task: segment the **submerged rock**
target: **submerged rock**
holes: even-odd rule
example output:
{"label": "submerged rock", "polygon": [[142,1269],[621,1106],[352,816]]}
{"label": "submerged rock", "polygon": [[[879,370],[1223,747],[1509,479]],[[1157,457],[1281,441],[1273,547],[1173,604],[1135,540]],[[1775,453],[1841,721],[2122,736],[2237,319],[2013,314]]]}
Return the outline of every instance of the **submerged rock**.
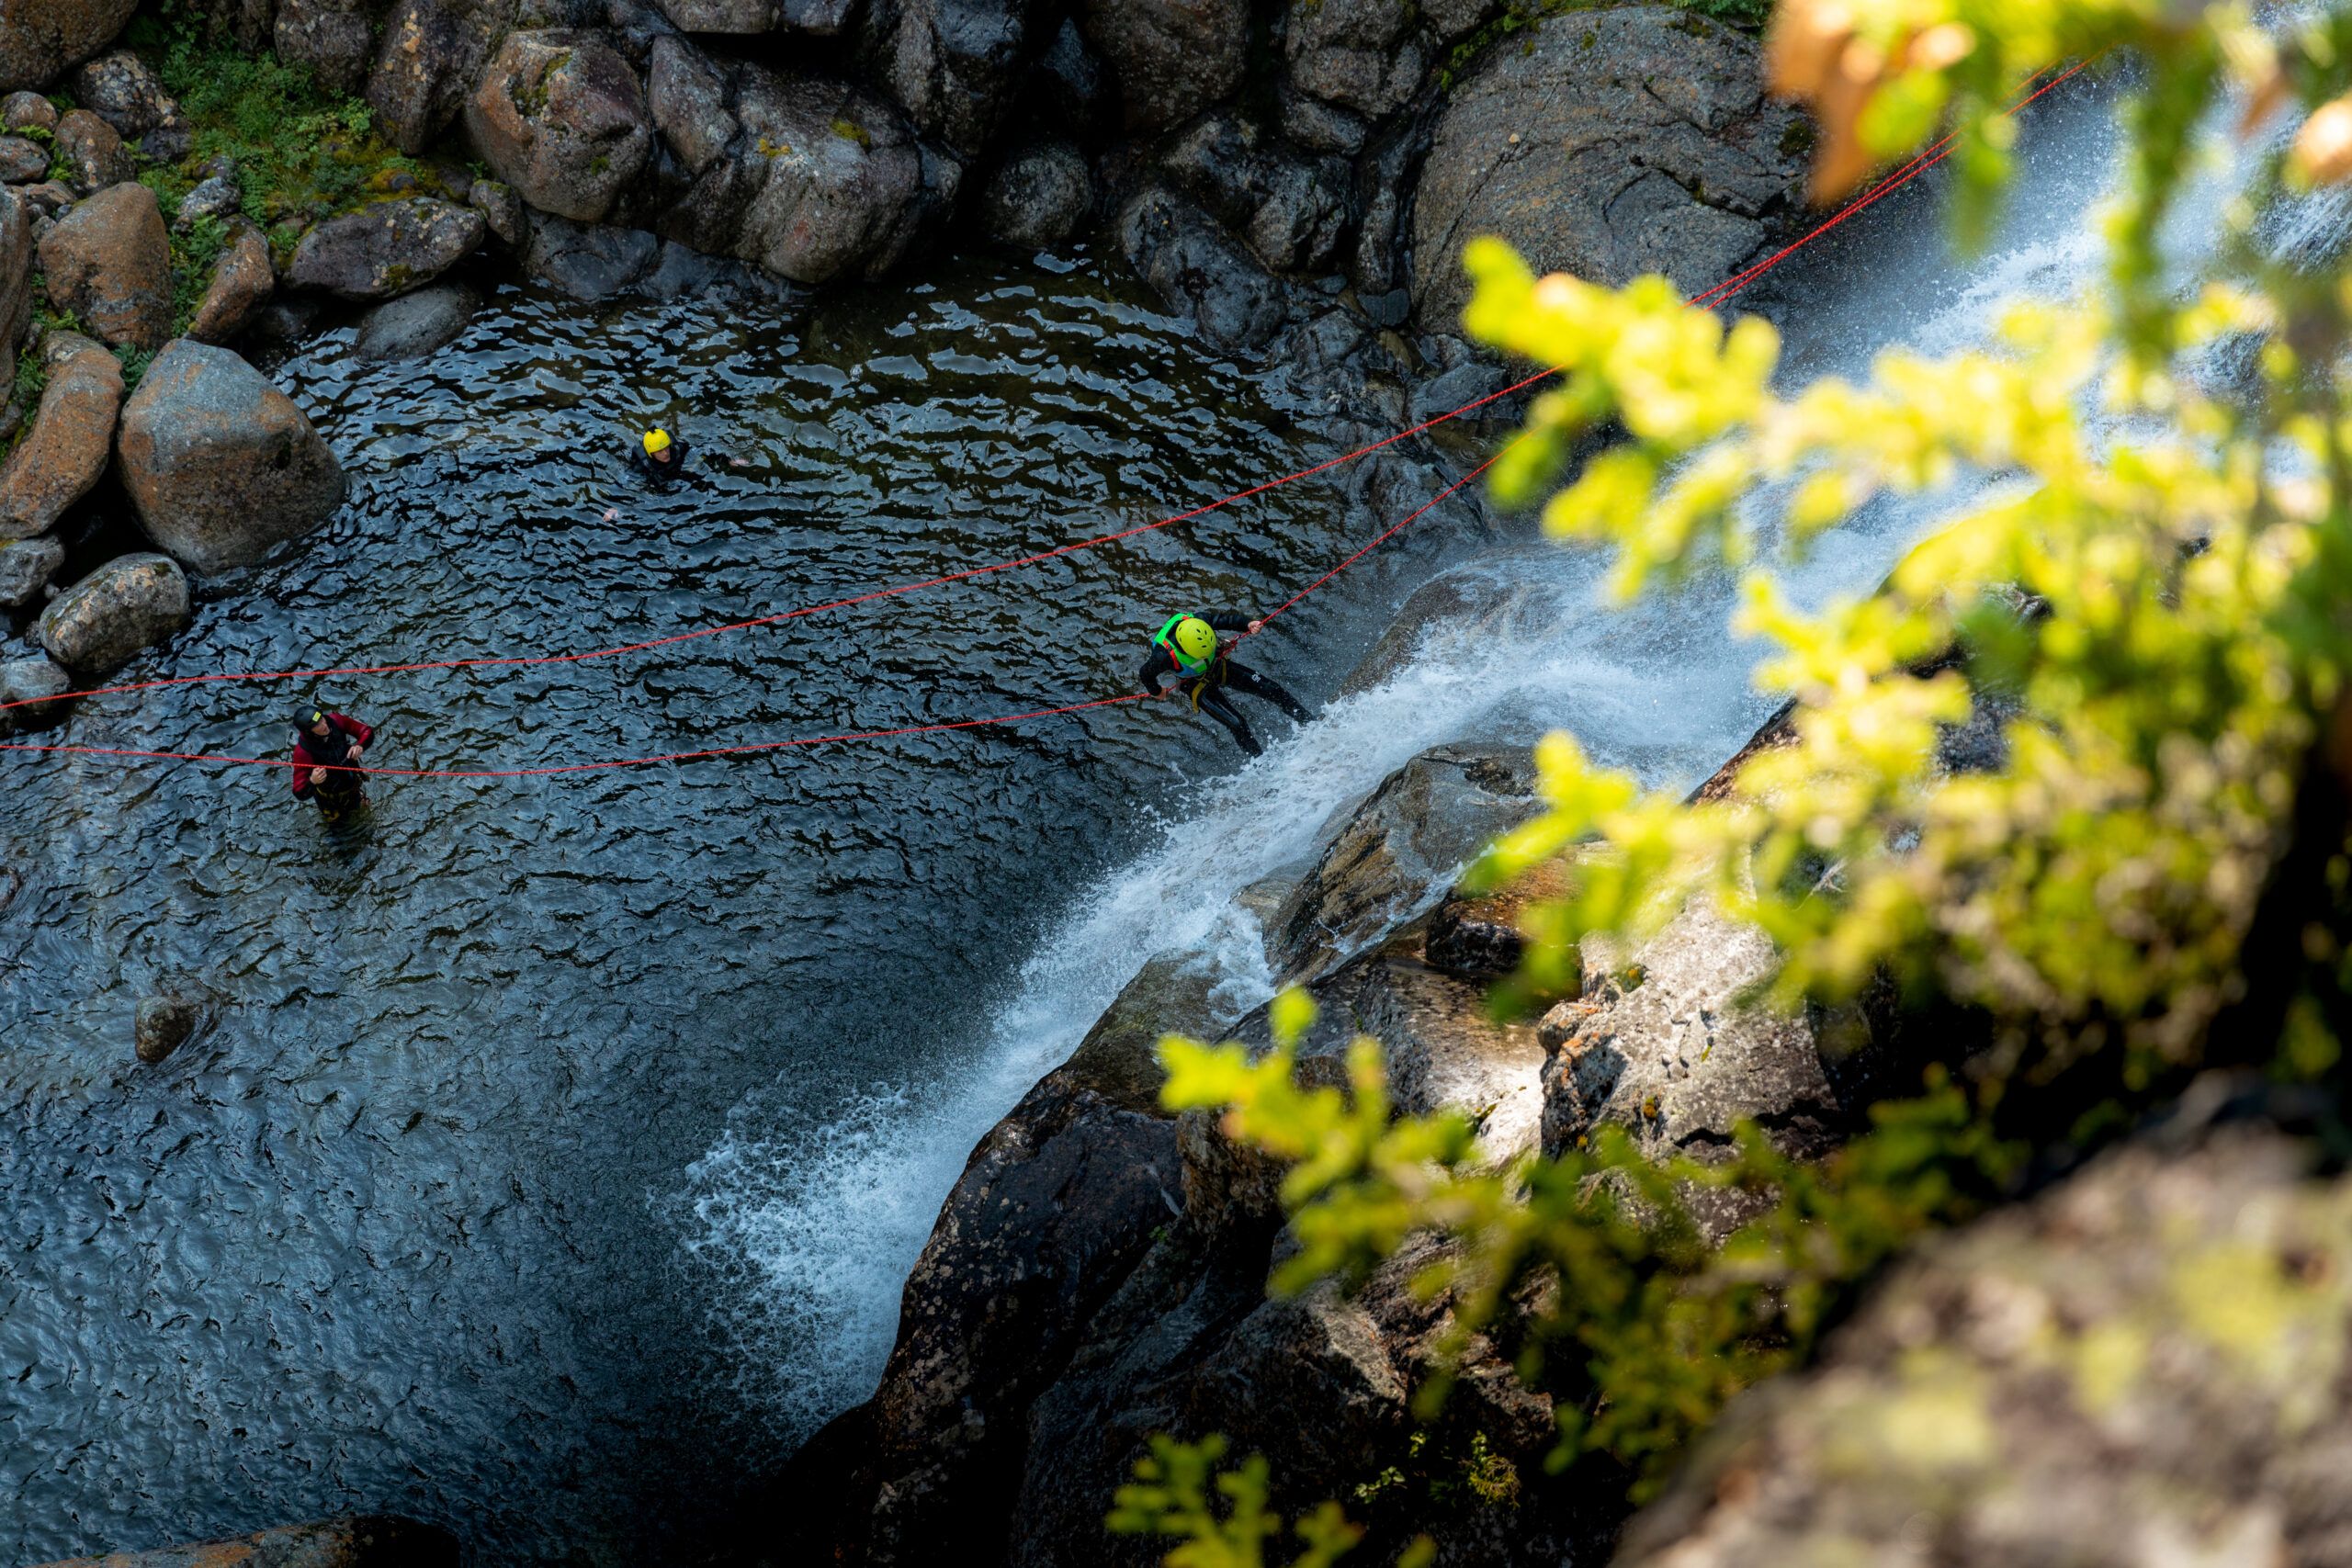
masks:
{"label": "submerged rock", "polygon": [[86,195],[136,177],[136,163],[119,134],[103,119],[87,110],[76,109],[63,114],[55,131],[54,152],[63,180],[80,194]]}
{"label": "submerged rock", "polygon": [[1612,286],[1651,270],[1668,274],[1682,292],[1694,293],[1722,280],[1773,236],[1776,222],[1796,209],[1809,144],[1798,112],[1765,99],[1758,45],[1747,36],[1675,7],[1631,6],[1549,16],[1534,27],[1525,46],[1491,50],[1453,92],[1436,123],[1413,206],[1413,292],[1424,325],[1448,329],[1468,296],[1459,257],[1472,236],[1496,233],[1511,243],[1538,271],[1561,270]]}
{"label": "submerged rock", "polygon": [[425,196],[376,203],[311,229],[298,244],[286,276],[293,286],[331,293],[347,300],[373,300],[392,298],[430,282],[480,247],[488,231],[484,215],[472,209]]}
{"label": "submerged rock", "polygon": [[95,680],[114,674],[146,648],[164,642],[187,626],[191,615],[187,581],[177,564],[164,555],[136,552],[106,563],[53,600],[40,618],[36,635],[50,657],[74,672]]}
{"label": "submerged rock", "polygon": [[118,445],[122,479],[150,538],[198,572],[211,572],[255,563],[280,543],[303,536],[327,520],[344,498],[345,479],[334,456],[297,405],[236,354],[182,338],[156,358],[125,408]]}
{"label": "submerged rock", "polygon": [[419,358],[430,354],[459,335],[480,305],[479,296],[464,284],[444,283],[375,307],[361,322],[353,349],[362,358],[379,360]]}
{"label": "submerged rock", "polygon": [[73,503],[87,493],[105,471],[124,390],[120,364],[106,348],[77,333],[55,332],[45,334],[40,350],[48,379],[31,426],[0,469],[0,539],[46,535]]}
{"label": "submerged rock", "polygon": [[1057,245],[1069,239],[1092,208],[1092,181],[1085,158],[1075,147],[1064,142],[1048,142],[1028,146],[1012,154],[991,175],[981,195],[981,223],[991,241],[1018,248],[1035,250]]}
{"label": "submerged rock", "polygon": [[203,1016],[200,1005],[172,996],[152,996],[139,999],[135,1021],[135,1053],[139,1061],[152,1065],[162,1062],[192,1036]]}
{"label": "submerged rock", "polygon": [[162,348],[172,325],[172,284],[168,236],[155,195],[141,184],[117,184],[74,205],[40,241],[38,249],[51,307],[76,316],[106,343],[150,351]]}
{"label": "submerged rock", "polygon": [[0,91],[43,88],[69,67],[96,52],[119,33],[136,9],[137,0],[12,0],[0,14]]}
{"label": "submerged rock", "polygon": [[639,286],[655,266],[661,247],[659,237],[646,231],[577,224],[560,219],[532,215],[524,264],[532,275],[550,283],[578,301],[594,302],[615,298]]}
{"label": "submerged rock", "polygon": [[535,209],[580,222],[599,223],[610,214],[620,193],[638,178],[652,151],[653,137],[639,77],[628,62],[596,33],[557,29],[514,32],[504,40],[464,108],[469,135],[485,162]]}
{"label": "submerged rock", "polygon": [[460,1553],[458,1541],[440,1529],[390,1516],[352,1516],[266,1529],[248,1536],[190,1546],[111,1553],[48,1564],[40,1568],[459,1568]]}
{"label": "submerged rock", "polygon": [[[70,702],[46,700],[61,697],[74,688],[70,672],[47,657],[36,657],[0,661],[0,734],[37,732],[62,722],[73,705]],[[0,896],[0,908],[6,908],[6,898]],[[37,704],[28,707],[11,705],[25,703]]]}
{"label": "submerged rock", "polygon": [[52,537],[42,537],[0,546],[0,606],[19,607],[36,601],[65,558],[64,546]]}
{"label": "submerged rock", "polygon": [[204,294],[187,326],[186,335],[199,343],[225,344],[251,325],[270,299],[275,289],[275,274],[266,239],[256,224],[240,218],[232,223],[228,243],[217,259]]}

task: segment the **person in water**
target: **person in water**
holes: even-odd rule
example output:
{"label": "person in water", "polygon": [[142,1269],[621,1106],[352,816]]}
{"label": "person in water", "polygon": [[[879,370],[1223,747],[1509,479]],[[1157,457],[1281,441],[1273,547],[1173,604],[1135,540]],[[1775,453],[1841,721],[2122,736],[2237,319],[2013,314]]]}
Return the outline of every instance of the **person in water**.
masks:
{"label": "person in water", "polygon": [[[672,483],[694,477],[689,470],[691,448],[682,436],[676,436],[660,426],[644,431],[637,446],[627,453],[628,465],[650,489],[666,490]],[[605,521],[617,520],[620,509],[612,506],[604,514]],[[740,468],[747,466],[745,458],[727,457],[729,467]]]}
{"label": "person in water", "polygon": [[[1138,674],[1141,686],[1153,698],[1164,698],[1172,691],[1184,694],[1197,711],[1204,712],[1225,727],[1243,750],[1254,758],[1263,753],[1245,717],[1230,701],[1230,694],[1240,693],[1275,704],[1295,719],[1306,722],[1312,715],[1297,698],[1279,683],[1234,661],[1229,654],[1239,636],[1257,633],[1264,622],[1233,615],[1201,615],[1182,613],[1170,618],[1155,635]],[[1171,674],[1177,678],[1174,687],[1162,686],[1161,681]]]}
{"label": "person in water", "polygon": [[320,707],[311,709],[297,727],[291,758],[292,792],[297,799],[316,802],[325,820],[332,823],[365,800],[362,774],[341,770],[358,766],[373,734],[372,727],[343,714]]}

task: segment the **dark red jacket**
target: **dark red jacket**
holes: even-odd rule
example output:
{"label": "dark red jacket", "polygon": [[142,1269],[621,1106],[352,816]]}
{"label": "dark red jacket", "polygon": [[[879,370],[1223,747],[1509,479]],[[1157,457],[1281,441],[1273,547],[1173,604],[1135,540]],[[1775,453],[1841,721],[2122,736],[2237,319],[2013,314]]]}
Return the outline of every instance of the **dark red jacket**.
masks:
{"label": "dark red jacket", "polygon": [[[344,764],[350,744],[367,745],[372,739],[372,727],[340,713],[330,713],[327,716],[331,730],[340,732],[322,739],[298,728],[292,756],[292,792],[297,798],[305,799],[311,797],[311,770],[322,765],[332,766]],[[356,775],[345,775],[355,787],[358,782]]]}

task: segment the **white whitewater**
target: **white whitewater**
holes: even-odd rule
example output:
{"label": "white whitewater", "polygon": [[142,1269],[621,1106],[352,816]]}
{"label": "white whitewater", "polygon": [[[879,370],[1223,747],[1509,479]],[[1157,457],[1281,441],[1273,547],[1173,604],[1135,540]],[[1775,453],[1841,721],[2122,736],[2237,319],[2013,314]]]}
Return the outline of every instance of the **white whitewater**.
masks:
{"label": "white whitewater", "polygon": [[[1603,602],[1597,560],[1565,549],[1511,555],[1461,570],[1511,572],[1523,591],[1502,628],[1430,632],[1409,666],[1378,688],[1343,700],[1211,790],[1144,855],[1084,891],[1023,966],[1017,994],[975,1032],[960,1079],[876,1090],[817,1130],[769,1134],[742,1119],[689,1173],[693,1252],[721,1269],[729,1294],[725,1328],[753,1394],[797,1433],[870,1394],[889,1350],[902,1283],[973,1145],[1035,1080],[1061,1061],[1148,955],[1176,945],[1213,951],[1238,1006],[1262,1000],[1269,984],[1253,921],[1223,907],[1227,896],[1309,854],[1327,818],[1419,751],[1451,740],[1532,739],[1548,728],[1567,728],[1596,755],[1664,785],[1696,782],[1738,748],[1770,707],[1747,684],[1758,649],[1728,635],[1729,590],[1709,585],[1619,612]],[[2099,256],[2090,211],[2109,182],[2117,140],[2103,94],[2086,86],[2037,116],[2026,137],[2005,231],[1978,256],[1956,262],[1930,201],[1889,201],[1775,275],[1789,378],[1865,375],[1873,355],[1893,345],[1941,354],[1982,342],[2007,300],[2076,295],[2097,287]],[[1886,507],[1824,541],[1786,580],[1802,604],[1867,592],[1956,502]]]}

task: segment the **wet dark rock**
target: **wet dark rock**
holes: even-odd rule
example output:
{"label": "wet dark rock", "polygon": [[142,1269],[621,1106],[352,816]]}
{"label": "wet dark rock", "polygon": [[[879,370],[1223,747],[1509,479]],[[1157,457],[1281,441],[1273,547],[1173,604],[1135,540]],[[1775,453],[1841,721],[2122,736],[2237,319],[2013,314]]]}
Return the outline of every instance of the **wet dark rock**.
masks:
{"label": "wet dark rock", "polygon": [[241,210],[243,199],[242,189],[234,180],[215,175],[196,185],[182,200],[176,211],[174,227],[181,230],[201,218],[226,219]]}
{"label": "wet dark rock", "polygon": [[533,276],[550,283],[576,300],[595,301],[616,298],[642,281],[656,264],[662,241],[646,231],[576,224],[559,219],[533,214],[524,264]]}
{"label": "wet dark rock", "polygon": [[245,333],[248,344],[271,352],[286,353],[298,349],[320,330],[324,313],[323,304],[314,297],[298,296],[292,297],[277,296],[263,306],[255,314]]}
{"label": "wet dark rock", "polygon": [[1148,959],[1090,1030],[1060,1072],[1071,1081],[1126,1109],[1156,1114],[1164,1074],[1158,1058],[1158,1042],[1169,1032],[1211,1038],[1234,1018],[1217,1008],[1212,993],[1218,976],[1216,966],[1201,953],[1174,949]]}
{"label": "wet dark rock", "polygon": [[1520,565],[1521,557],[1508,554],[1465,563],[1432,577],[1411,594],[1371,649],[1343,680],[1340,689],[1342,695],[1371,690],[1408,667],[1436,636],[1490,641],[1509,636],[1517,618],[1531,607],[1544,604],[1544,592]]}
{"label": "wet dark rock", "polygon": [[319,85],[333,95],[356,95],[362,88],[376,45],[368,0],[277,0],[272,33],[274,48],[280,61],[309,68]]}
{"label": "wet dark rock", "polygon": [[1417,143],[1408,130],[1388,133],[1370,156],[1359,161],[1356,175],[1361,214],[1355,243],[1347,265],[1349,280],[1362,299],[1385,299],[1407,285],[1402,222]]}
{"label": "wet dark rock", "polygon": [[498,180],[475,180],[469,193],[469,203],[483,215],[491,234],[508,249],[519,249],[528,239],[527,210],[522,199],[510,186]]}
{"label": "wet dark rock", "polygon": [[889,91],[921,134],[937,140],[967,161],[987,151],[1028,74],[1029,28],[1035,0],[868,0],[865,13],[862,54],[867,73]]}
{"label": "wet dark rock", "polygon": [[1424,937],[1424,956],[1431,967],[1464,981],[1492,983],[1516,972],[1527,950],[1526,917],[1532,908],[1566,897],[1574,888],[1571,859],[1565,857],[1544,863],[1500,889],[1476,894],[1458,889],[1449,892],[1430,917]]}
{"label": "wet dark rock", "polygon": [[601,36],[582,31],[541,28],[508,35],[463,108],[469,136],[486,163],[533,209],[578,222],[601,222],[611,211],[619,194],[638,177],[652,151],[653,135],[638,74]]}
{"label": "wet dark rock", "polygon": [[662,213],[655,225],[663,235],[705,253],[749,261],[796,283],[814,285],[882,276],[935,233],[951,206],[962,174],[957,161],[925,145],[896,107],[855,86],[816,77],[786,76],[749,63],[718,62],[681,38],[663,38],[653,44],[650,74],[651,109],[688,182],[684,194]]}
{"label": "wet dark rock", "polygon": [[52,160],[50,151],[40,143],[17,136],[0,136],[0,182],[12,186],[37,183],[45,179]]}
{"label": "wet dark rock", "polygon": [[481,246],[489,230],[481,212],[426,196],[374,203],[350,214],[320,224],[305,233],[295,251],[287,276],[291,286],[325,291],[350,301],[389,299],[430,282]]}
{"label": "wet dark rock", "polygon": [[1115,225],[1121,247],[1137,274],[1155,289],[1171,311],[1192,318],[1206,341],[1226,351],[1252,352],[1266,346],[1282,324],[1283,310],[1281,289],[1247,252],[1232,242],[1200,209],[1163,189],[1147,189],[1127,203]]}
{"label": "wet dark rock", "polygon": [[1675,8],[1624,7],[1550,17],[1534,29],[1526,48],[1492,50],[1455,88],[1436,123],[1414,204],[1414,288],[1421,321],[1440,327],[1453,321],[1468,294],[1459,258],[1470,237],[1498,233],[1541,270],[1562,270],[1612,286],[1651,270],[1668,274],[1680,291],[1696,292],[1721,280],[1765,244],[1795,209],[1806,158],[1796,111],[1764,98],[1757,44],[1747,36]]}
{"label": "wet dark rock", "polygon": [[181,338],[156,357],[123,411],[118,446],[120,477],[150,538],[199,573],[254,564],[279,544],[308,533],[327,520],[343,500],[345,481],[335,457],[299,407],[236,354]]}
{"label": "wet dark rock", "polygon": [[[45,656],[0,661],[0,735],[38,732],[63,722],[74,705],[69,702],[45,700],[61,697],[74,687],[69,671]],[[0,908],[6,908],[8,889],[0,886]],[[9,705],[28,703],[34,706]]]}
{"label": "wet dark rock", "polygon": [[42,537],[0,545],[0,605],[17,607],[35,602],[65,558],[64,547],[52,537]]}
{"label": "wet dark rock", "polygon": [[30,231],[36,210],[14,190],[0,189],[0,356],[12,356],[26,334],[30,319],[33,284],[32,273],[33,243]]}
{"label": "wet dark rock", "polygon": [[1360,115],[1285,85],[1280,95],[1280,125],[1284,137],[1310,152],[1350,156],[1361,151],[1369,138],[1371,128]]}
{"label": "wet dark rock", "polygon": [[13,0],[0,15],[0,91],[44,88],[69,67],[98,51],[119,33],[136,8],[137,0]]}
{"label": "wet dark rock", "polygon": [[112,126],[87,110],[76,109],[63,114],[55,133],[54,156],[62,179],[83,196],[136,178],[136,161]]}
{"label": "wet dark rock", "polygon": [[1104,65],[1087,43],[1075,19],[1065,17],[1038,61],[1030,84],[1040,122],[1064,134],[1084,140],[1108,128],[1115,107],[1115,94]]}
{"label": "wet dark rock", "polygon": [[48,533],[70,506],[91,490],[106,468],[125,387],[119,361],[101,345],[78,334],[53,331],[43,338],[40,350],[48,379],[31,427],[0,468],[0,538],[31,537]]}
{"label": "wet dark rock", "polygon": [[205,292],[187,326],[186,335],[202,344],[227,344],[252,324],[275,293],[275,276],[266,241],[256,224],[243,219],[232,220],[229,240],[216,261]]}
{"label": "wet dark rock", "polygon": [[2116,1568],[2162,1562],[2336,1564],[2352,1535],[2352,1500],[2340,1482],[2352,1454],[2345,1280],[2352,1277],[2352,1179],[2312,1174],[2311,1150],[2271,1132],[2222,1128],[2188,1150],[2153,1141],[2112,1154],[2036,1200],[1928,1242],[1871,1292],[1813,1368],[1735,1400],[1664,1496],[1626,1529],[1620,1568],[1925,1561],[1964,1568],[2031,1563]]}
{"label": "wet dark rock", "polygon": [[172,285],[168,236],[156,197],[144,185],[117,184],[73,206],[40,241],[38,249],[50,304],[58,311],[76,316],[104,342],[151,351],[161,348],[172,327]]}
{"label": "wet dark rock", "polygon": [[1079,14],[1085,37],[1106,63],[1119,93],[1126,126],[1135,130],[1158,130],[1179,125],[1204,108],[1227,97],[1242,81],[1249,48],[1250,19],[1246,0],[1084,0]]}
{"label": "wet dark rock", "polygon": [[78,67],[68,78],[68,88],[76,106],[97,115],[125,140],[134,140],[178,118],[178,107],[148,64],[128,50],[117,49],[100,55]]}
{"label": "wet dark rock", "polygon": [[1419,12],[1390,0],[1292,0],[1287,8],[1283,47],[1290,82],[1304,93],[1377,119],[1402,108],[1418,88],[1430,62],[1418,30]]}
{"label": "wet dark rock", "polygon": [[480,305],[479,295],[463,284],[443,283],[375,307],[362,319],[353,348],[361,359],[382,360],[423,358],[458,336]]}
{"label": "wet dark rock", "polygon": [[378,131],[402,152],[415,157],[457,119],[468,93],[511,20],[514,8],[511,0],[399,0],[385,18],[365,91]]}
{"label": "wet dark rock", "polygon": [[1204,116],[1171,142],[1161,158],[1168,175],[1245,241],[1265,266],[1276,271],[1319,269],[1332,258],[1346,230],[1346,169],[1336,160],[1319,164],[1301,158],[1262,133],[1253,120],[1222,109]]}
{"label": "wet dark rock", "polygon": [[164,1060],[194,1034],[203,1017],[199,1004],[171,996],[152,996],[140,998],[135,1016],[135,1052],[138,1061],[152,1065]]}
{"label": "wet dark rock", "polygon": [[1093,196],[1091,177],[1084,156],[1069,143],[1052,142],[1026,146],[1007,158],[989,178],[981,196],[981,219],[988,236],[998,243],[1023,249],[1042,249],[1064,243],[1075,232],[1091,209]]}
{"label": "wet dark rock", "polygon": [[0,101],[0,129],[16,131],[30,129],[53,132],[58,123],[59,112],[51,102],[40,93],[19,90],[9,94]]}
{"label": "wet dark rock", "polygon": [[1269,962],[1284,984],[1309,980],[1386,937],[1436,901],[1459,874],[1494,838],[1538,814],[1532,754],[1525,748],[1445,746],[1423,753],[1388,775],[1340,825],[1314,866],[1267,927]]}
{"label": "wet dark rock", "polygon": [[194,1546],[122,1552],[45,1565],[49,1568],[459,1568],[460,1553],[456,1539],[436,1528],[390,1516],[352,1516],[266,1529],[248,1536]]}
{"label": "wet dark rock", "polygon": [[190,617],[189,586],[178,564],[159,553],[133,553],[106,563],[51,601],[38,621],[37,637],[51,659],[83,677],[97,681],[117,672],[146,648],[163,643],[186,626]]}

